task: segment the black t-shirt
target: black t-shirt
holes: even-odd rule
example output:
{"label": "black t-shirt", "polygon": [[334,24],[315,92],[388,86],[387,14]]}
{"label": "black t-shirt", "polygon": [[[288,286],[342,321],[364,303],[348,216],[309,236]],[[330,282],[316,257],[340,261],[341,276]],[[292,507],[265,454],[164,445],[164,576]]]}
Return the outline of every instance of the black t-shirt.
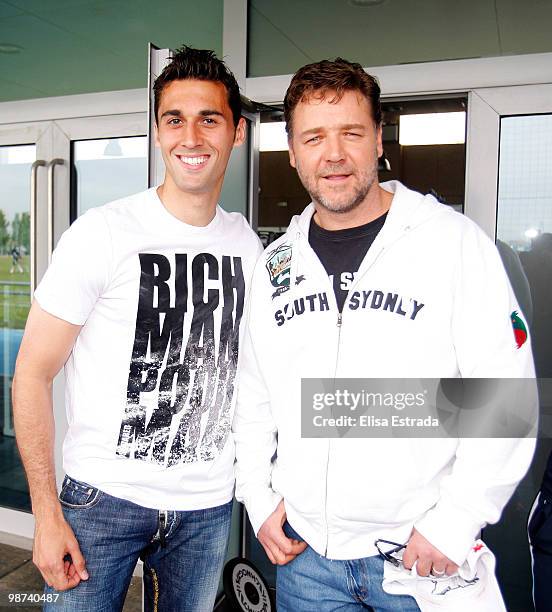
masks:
{"label": "black t-shirt", "polygon": [[311,220],[309,231],[309,243],[319,258],[332,281],[339,311],[341,312],[350,287],[362,261],[385,222],[387,213],[364,225],[340,230],[331,231],[323,229],[314,222],[314,216]]}

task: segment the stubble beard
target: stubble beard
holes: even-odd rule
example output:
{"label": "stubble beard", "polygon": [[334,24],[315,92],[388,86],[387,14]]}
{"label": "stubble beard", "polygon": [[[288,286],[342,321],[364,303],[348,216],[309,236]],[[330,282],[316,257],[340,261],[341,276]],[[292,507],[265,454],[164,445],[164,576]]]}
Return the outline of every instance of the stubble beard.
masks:
{"label": "stubble beard", "polygon": [[[303,173],[300,166],[297,164],[297,171],[300,179],[315,205],[319,205],[330,212],[345,214],[357,208],[366,198],[375,183],[378,183],[377,165],[368,170],[354,173],[358,178],[357,182],[353,187],[352,192],[340,194],[325,194],[317,188],[316,183],[318,178],[325,180],[318,175],[314,177]],[[339,174],[339,168],[334,171]]]}

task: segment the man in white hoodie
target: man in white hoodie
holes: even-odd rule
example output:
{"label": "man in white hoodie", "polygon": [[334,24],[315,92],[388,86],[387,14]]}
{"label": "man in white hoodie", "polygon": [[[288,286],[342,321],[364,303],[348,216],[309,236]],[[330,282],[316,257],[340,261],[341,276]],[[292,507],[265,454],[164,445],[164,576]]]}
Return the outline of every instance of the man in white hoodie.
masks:
{"label": "man in white hoodie", "polygon": [[301,437],[301,380],[305,378],[521,378],[534,376],[533,362],[523,318],[493,243],[467,218],[395,181],[379,185],[376,166],[382,151],[380,92],[377,81],[356,64],[339,59],[303,66],[293,78],[284,103],[291,162],[313,200],[300,217],[293,217],[287,233],[266,249],[254,272],[246,343],[234,427],[237,449],[237,498],[245,503],[253,527],[270,560],[278,566],[278,611],[383,610],[419,610],[416,600],[408,595],[391,595],[382,590],[383,561],[374,542],[379,539],[402,545],[402,565],[422,576],[451,576],[466,559],[483,525],[498,521],[501,511],[530,464],[534,446],[530,439],[310,439]]}

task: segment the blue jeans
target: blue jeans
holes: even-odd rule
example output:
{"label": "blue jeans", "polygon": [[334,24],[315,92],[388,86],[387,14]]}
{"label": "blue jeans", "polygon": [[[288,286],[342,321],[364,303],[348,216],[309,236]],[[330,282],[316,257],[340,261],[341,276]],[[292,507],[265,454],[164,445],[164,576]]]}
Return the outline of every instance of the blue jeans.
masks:
{"label": "blue jeans", "polygon": [[[277,612],[358,612],[362,610],[371,610],[375,612],[419,612],[419,607],[411,596],[389,594],[382,590],[383,570],[383,561],[378,555],[349,561],[331,560],[318,554],[309,546],[289,564],[277,567]],[[303,540],[286,521],[284,531],[288,537]]]}
{"label": "blue jeans", "polygon": [[[43,608],[55,612],[67,611],[92,612],[114,612],[122,610],[127,590],[137,561],[140,557],[144,563],[145,610],[164,612],[212,612],[228,542],[232,509],[232,502],[217,507],[192,511],[168,511],[166,525],[161,534],[159,512],[109,495],[84,483],[66,477],[60,495],[64,515],[74,532],[86,562],[89,579],[81,582],[73,589],[61,592],[57,602]],[[46,587],[45,593],[54,593],[53,589]]]}

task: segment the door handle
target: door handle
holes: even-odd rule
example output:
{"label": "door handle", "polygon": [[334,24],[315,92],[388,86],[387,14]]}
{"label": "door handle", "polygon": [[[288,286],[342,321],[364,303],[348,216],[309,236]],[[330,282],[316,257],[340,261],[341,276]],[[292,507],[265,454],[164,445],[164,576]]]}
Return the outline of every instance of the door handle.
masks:
{"label": "door handle", "polygon": [[56,165],[64,165],[64,160],[60,158],[53,159],[47,164],[48,168],[48,189],[47,212],[47,244],[48,264],[50,264],[54,247],[54,205],[55,187],[54,176],[55,178],[54,170]]}
{"label": "door handle", "polygon": [[30,236],[31,240],[30,249],[30,282],[31,300],[36,288],[37,264],[37,234],[36,229],[37,207],[37,174],[39,166],[45,166],[47,165],[45,160],[36,160],[31,164],[30,185],[31,200],[30,205]]}

